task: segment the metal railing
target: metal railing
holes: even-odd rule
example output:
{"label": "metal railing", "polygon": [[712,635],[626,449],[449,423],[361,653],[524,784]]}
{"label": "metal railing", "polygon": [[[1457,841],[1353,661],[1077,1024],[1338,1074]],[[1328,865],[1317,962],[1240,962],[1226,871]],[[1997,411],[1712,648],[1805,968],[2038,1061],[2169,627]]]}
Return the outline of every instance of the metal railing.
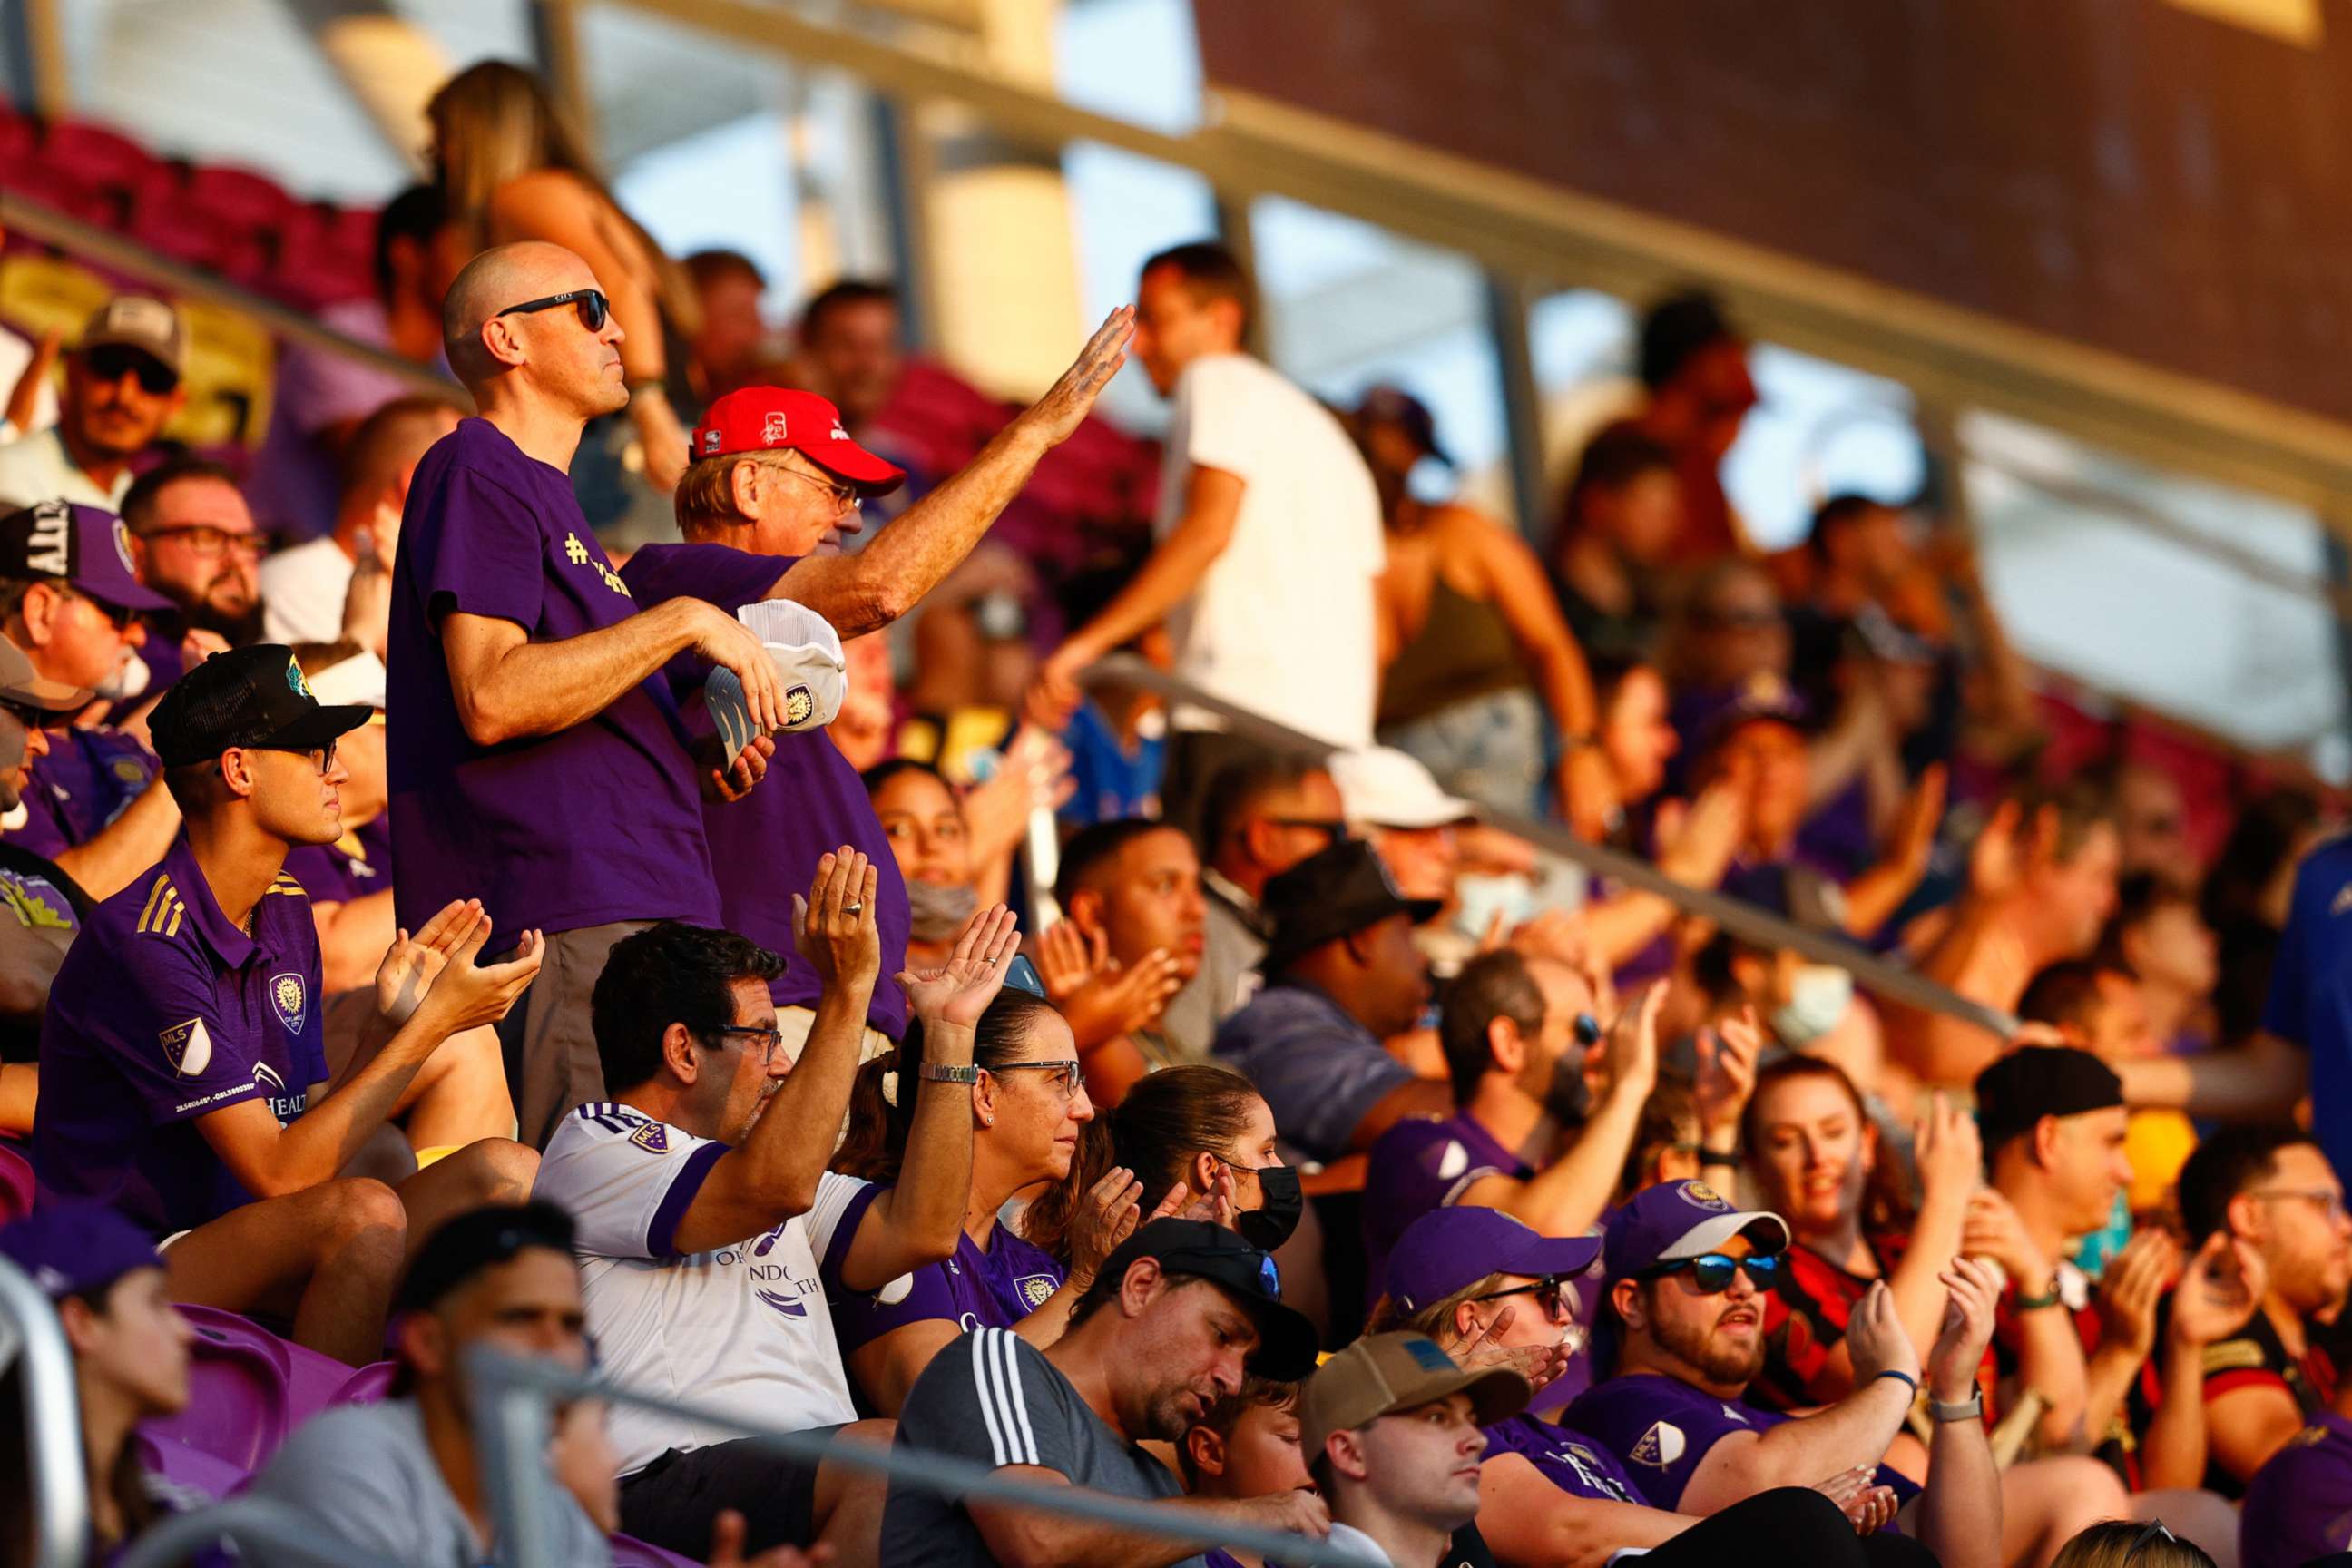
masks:
{"label": "metal railing", "polygon": [[960,1501],[979,1500],[1083,1519],[1202,1548],[1226,1545],[1297,1568],[1385,1568],[1375,1560],[1302,1536],[1218,1522],[1204,1515],[1070,1486],[1034,1485],[1006,1479],[989,1468],[932,1451],[907,1454],[868,1444],[830,1442],[813,1434],[760,1426],[709,1407],[649,1395],[545,1362],[520,1360],[478,1345],[467,1353],[478,1452],[499,1528],[501,1568],[572,1568],[555,1562],[551,1508],[552,1481],[544,1458],[551,1433],[550,1405],[552,1401],[588,1398],[652,1410],[728,1431],[804,1465],[822,1461],[887,1476],[891,1482]]}
{"label": "metal railing", "polygon": [[6,1258],[0,1258],[0,1372],[14,1362],[20,1369],[33,1520],[32,1561],[36,1568],[81,1568],[90,1521],[77,1390],[70,1351],[51,1302],[25,1273]]}
{"label": "metal railing", "polygon": [[[2015,1016],[1964,996],[1847,941],[1803,927],[1743,900],[1675,881],[1652,863],[1619,850],[1581,840],[1559,825],[1523,814],[1481,807],[1478,820],[1526,839],[1556,857],[1629,888],[1662,898],[1684,913],[1704,918],[1753,945],[1791,949],[1811,960],[1849,971],[1860,985],[1876,994],[1922,1011],[1954,1017],[2008,1037],[2018,1028]],[[1084,686],[1113,684],[1139,689],[1216,714],[1230,730],[1285,754],[1320,760],[1338,748],[1206,692],[1133,655],[1110,654],[1087,668],[1079,678]]]}
{"label": "metal railing", "polygon": [[317,1520],[284,1503],[247,1495],[169,1517],[150,1529],[116,1561],[113,1568],[169,1568],[225,1537],[240,1547],[266,1549],[268,1555],[260,1559],[273,1565],[296,1563],[323,1568],[404,1568],[404,1564],[321,1534]]}

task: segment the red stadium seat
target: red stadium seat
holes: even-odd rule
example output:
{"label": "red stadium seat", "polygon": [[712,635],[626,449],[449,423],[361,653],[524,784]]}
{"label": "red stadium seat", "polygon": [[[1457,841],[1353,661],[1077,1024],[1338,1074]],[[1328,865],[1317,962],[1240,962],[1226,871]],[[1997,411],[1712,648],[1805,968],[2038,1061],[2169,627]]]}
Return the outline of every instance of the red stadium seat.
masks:
{"label": "red stadium seat", "polygon": [[169,170],[163,162],[133,140],[106,127],[80,121],[62,121],[52,123],[38,143],[37,159],[44,165],[72,176],[89,187],[121,193],[127,198],[159,180],[169,180]]}
{"label": "red stadium seat", "polygon": [[16,1148],[0,1142],[0,1225],[31,1213],[35,1194],[35,1179],[31,1164]]}
{"label": "red stadium seat", "polygon": [[299,205],[294,197],[276,183],[255,172],[226,165],[196,165],[190,170],[185,187],[187,196],[219,219],[249,231],[271,232],[283,226]]}

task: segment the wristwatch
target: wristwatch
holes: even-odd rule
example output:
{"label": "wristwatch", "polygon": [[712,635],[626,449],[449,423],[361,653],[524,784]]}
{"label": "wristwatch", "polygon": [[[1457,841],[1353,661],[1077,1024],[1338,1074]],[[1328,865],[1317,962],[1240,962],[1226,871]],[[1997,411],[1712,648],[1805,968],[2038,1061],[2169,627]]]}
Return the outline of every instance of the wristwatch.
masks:
{"label": "wristwatch", "polygon": [[946,1066],[926,1062],[919,1067],[919,1077],[926,1081],[949,1082],[969,1085],[976,1084],[980,1078],[980,1070],[975,1065]]}
{"label": "wristwatch", "polygon": [[1939,1423],[1965,1420],[1981,1420],[1983,1415],[1983,1395],[1980,1388],[1972,1393],[1968,1400],[1958,1402],[1946,1402],[1930,1397],[1927,1403],[1927,1409],[1933,1420]]}

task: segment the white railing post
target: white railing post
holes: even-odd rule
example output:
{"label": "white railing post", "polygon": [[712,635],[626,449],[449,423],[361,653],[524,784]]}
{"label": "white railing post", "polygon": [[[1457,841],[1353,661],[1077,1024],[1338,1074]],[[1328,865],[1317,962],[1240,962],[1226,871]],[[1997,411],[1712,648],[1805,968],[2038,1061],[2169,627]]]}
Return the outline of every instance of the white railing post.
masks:
{"label": "white railing post", "polygon": [[0,1258],[0,1370],[13,1359],[20,1364],[34,1531],[32,1562],[39,1568],[82,1568],[89,1532],[89,1510],[77,1389],[70,1350],[52,1304],[24,1272],[5,1258]]}

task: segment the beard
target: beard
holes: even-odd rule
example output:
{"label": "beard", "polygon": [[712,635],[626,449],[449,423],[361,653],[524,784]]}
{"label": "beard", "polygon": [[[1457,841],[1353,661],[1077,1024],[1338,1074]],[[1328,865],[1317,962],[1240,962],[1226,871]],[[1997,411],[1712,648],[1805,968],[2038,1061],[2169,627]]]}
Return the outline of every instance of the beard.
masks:
{"label": "beard", "polygon": [[1160,1391],[1147,1405],[1145,1432],[1129,1436],[1136,1437],[1181,1444],[1186,1432],[1200,1420],[1215,1399],[1214,1390],[1203,1391],[1180,1386]]}
{"label": "beard", "polygon": [[264,610],[259,595],[255,595],[242,611],[232,614],[215,606],[209,599],[210,585],[193,596],[179,585],[159,583],[152,586],[174,603],[179,627],[175,633],[166,620],[158,620],[153,628],[175,641],[188,629],[200,629],[218,634],[233,649],[253,646],[263,641]]}
{"label": "beard", "polygon": [[[1716,1341],[1713,1323],[1666,1319],[1653,1313],[1652,1331],[1660,1346],[1711,1383],[1720,1384],[1748,1384],[1760,1373],[1765,1358],[1765,1347],[1760,1331],[1761,1304],[1754,1306],[1759,1331],[1745,1349]],[[1730,1308],[1727,1305],[1718,1310],[1717,1318]]]}

